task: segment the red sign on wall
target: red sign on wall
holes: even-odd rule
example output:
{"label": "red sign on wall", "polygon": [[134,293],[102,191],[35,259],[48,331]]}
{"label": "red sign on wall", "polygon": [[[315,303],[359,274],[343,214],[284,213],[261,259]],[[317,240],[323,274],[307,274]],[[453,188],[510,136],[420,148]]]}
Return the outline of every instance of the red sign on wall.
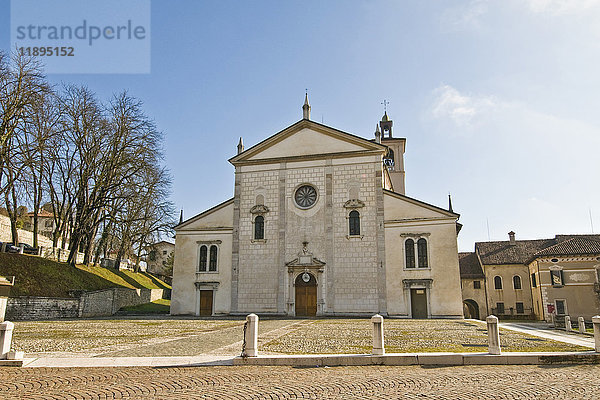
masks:
{"label": "red sign on wall", "polygon": [[551,314],[555,312],[555,308],[554,304],[547,304],[548,314],[549,312]]}

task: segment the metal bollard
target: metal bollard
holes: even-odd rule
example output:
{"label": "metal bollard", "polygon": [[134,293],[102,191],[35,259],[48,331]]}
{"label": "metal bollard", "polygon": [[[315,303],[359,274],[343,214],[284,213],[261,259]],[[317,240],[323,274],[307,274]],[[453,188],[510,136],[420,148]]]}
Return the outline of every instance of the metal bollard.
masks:
{"label": "metal bollard", "polygon": [[501,353],[500,341],[499,336],[498,319],[495,315],[491,315],[486,318],[488,335],[488,350],[489,354],[496,355],[500,355]]}
{"label": "metal bollard", "polygon": [[599,315],[592,317],[593,328],[594,332],[595,346],[595,351],[599,353],[600,353],[600,315]]}
{"label": "metal bollard", "polygon": [[244,347],[242,356],[249,357],[254,357],[258,356],[258,347],[257,343],[258,337],[258,325],[259,317],[255,314],[250,314],[246,317],[247,325],[244,337],[245,347]]}
{"label": "metal bollard", "polygon": [[579,333],[584,334],[586,330],[585,325],[585,321],[583,317],[579,317],[578,319],[578,323]]}
{"label": "metal bollard", "polygon": [[381,355],[385,354],[384,342],[383,323],[383,317],[378,314],[371,317],[371,321],[373,324],[373,342],[372,355]]}

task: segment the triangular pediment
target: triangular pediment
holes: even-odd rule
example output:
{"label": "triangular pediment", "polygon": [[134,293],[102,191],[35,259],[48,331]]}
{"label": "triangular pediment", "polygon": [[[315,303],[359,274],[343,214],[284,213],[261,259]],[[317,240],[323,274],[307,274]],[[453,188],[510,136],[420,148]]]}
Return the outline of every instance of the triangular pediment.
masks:
{"label": "triangular pediment", "polygon": [[382,145],[354,135],[308,120],[302,120],[270,137],[229,160],[232,164],[265,160],[272,160],[284,158],[302,157],[333,154],[357,154],[375,152],[384,152],[386,147]]}
{"label": "triangular pediment", "polygon": [[445,219],[449,218],[456,219],[461,215],[401,194],[386,190],[384,190],[384,217],[386,221],[430,219]]}
{"label": "triangular pediment", "polygon": [[230,199],[213,207],[181,223],[173,228],[177,231],[224,229],[232,229],[233,225],[233,199]]}

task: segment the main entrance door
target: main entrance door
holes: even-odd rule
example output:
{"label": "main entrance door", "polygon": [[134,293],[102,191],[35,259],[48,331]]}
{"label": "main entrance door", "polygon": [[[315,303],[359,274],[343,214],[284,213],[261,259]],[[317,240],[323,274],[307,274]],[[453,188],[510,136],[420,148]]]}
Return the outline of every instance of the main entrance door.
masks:
{"label": "main entrance door", "polygon": [[428,318],[426,289],[411,289],[411,304],[412,318],[419,319],[424,319]]}
{"label": "main entrance door", "polygon": [[305,272],[298,275],[295,281],[295,316],[315,316],[317,309],[317,285],[316,278],[310,273]]}
{"label": "main entrance door", "polygon": [[199,316],[211,316],[213,308],[213,290],[200,290],[200,307]]}

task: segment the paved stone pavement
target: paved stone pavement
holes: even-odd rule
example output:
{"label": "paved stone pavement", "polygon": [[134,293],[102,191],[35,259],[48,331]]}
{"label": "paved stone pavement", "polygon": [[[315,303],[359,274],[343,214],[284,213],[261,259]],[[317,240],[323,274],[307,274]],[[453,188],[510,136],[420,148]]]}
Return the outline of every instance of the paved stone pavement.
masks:
{"label": "paved stone pavement", "polygon": [[536,336],[547,339],[549,339],[575,345],[586,347],[593,349],[595,346],[594,338],[591,336],[584,335],[574,332],[568,333],[564,331],[552,329],[548,327],[548,324],[541,322],[534,323],[520,322],[518,323],[508,322],[499,323],[500,327]]}
{"label": "paved stone pavement", "polygon": [[581,365],[568,367],[506,366],[439,367],[346,367],[324,368],[262,367],[129,368],[46,368],[36,369],[0,368],[0,399],[145,399],[149,398],[168,399],[541,399],[600,399],[600,366]]}

